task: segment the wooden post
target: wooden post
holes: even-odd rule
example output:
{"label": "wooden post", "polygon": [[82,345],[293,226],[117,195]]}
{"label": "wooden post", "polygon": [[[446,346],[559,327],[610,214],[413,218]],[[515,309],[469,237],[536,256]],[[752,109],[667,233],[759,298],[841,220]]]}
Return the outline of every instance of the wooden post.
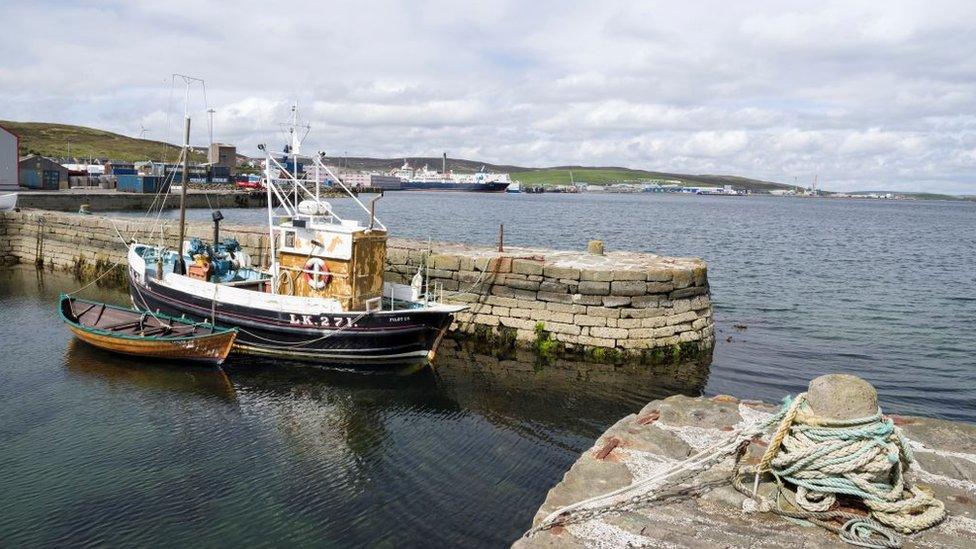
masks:
{"label": "wooden post", "polygon": [[500,224],[499,235],[498,248],[498,252],[503,252],[504,250],[504,224]]}

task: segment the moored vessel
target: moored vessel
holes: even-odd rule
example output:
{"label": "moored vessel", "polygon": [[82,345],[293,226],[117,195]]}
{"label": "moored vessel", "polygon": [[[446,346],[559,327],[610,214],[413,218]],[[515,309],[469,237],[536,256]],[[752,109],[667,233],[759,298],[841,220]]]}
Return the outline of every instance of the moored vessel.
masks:
{"label": "moored vessel", "polygon": [[59,313],[62,319],[77,338],[91,345],[110,352],[142,357],[194,362],[218,365],[224,361],[230,352],[237,333],[235,329],[221,328],[209,323],[189,320],[184,317],[174,317],[164,314],[125,308],[62,295],[59,302]]}
{"label": "moored vessel", "polygon": [[445,152],[442,162],[442,171],[430,170],[426,165],[418,169],[413,168],[406,162],[398,169],[391,173],[402,181],[399,190],[432,191],[497,192],[505,192],[512,182],[508,173],[487,172],[484,167],[476,173],[461,173],[447,172],[447,157]]}
{"label": "moored vessel", "polygon": [[[215,226],[213,242],[180,239],[182,252],[147,243],[132,243],[128,251],[130,295],[137,308],[181,316],[239,329],[234,352],[270,357],[334,364],[396,364],[430,360],[454,315],[466,307],[442,304],[438,297],[444,290],[428,284],[421,268],[410,285],[383,282],[388,231],[375,214],[376,196],[368,209],[322,161],[323,154],[301,155],[297,109],[293,109],[291,140],[283,155],[265,150],[265,182],[268,201],[268,265],[263,269],[256,268],[235,240],[219,238],[219,212],[214,212]],[[320,183],[327,178],[334,180],[367,215],[367,223],[339,217],[328,203],[320,198]],[[296,173],[295,166],[305,165],[302,173]]]}

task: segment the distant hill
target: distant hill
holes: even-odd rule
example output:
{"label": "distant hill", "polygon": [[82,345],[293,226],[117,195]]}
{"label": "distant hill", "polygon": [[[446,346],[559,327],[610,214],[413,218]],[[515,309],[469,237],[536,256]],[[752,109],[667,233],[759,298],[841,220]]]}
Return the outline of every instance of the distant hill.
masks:
{"label": "distant hill", "polygon": [[[85,158],[89,157],[133,162],[148,160],[159,160],[174,161],[178,158],[180,147],[160,141],[141,139],[87,127],[52,123],[0,121],[0,125],[19,136],[20,156],[33,153],[51,157],[65,157],[69,156],[77,158]],[[196,147],[192,153],[190,160],[194,162],[206,162],[206,151]]]}
{"label": "distant hill", "polygon": [[[166,142],[136,138],[87,127],[52,123],[0,121],[1,125],[20,136],[20,155],[33,153],[54,157],[64,157],[69,155],[79,158],[89,157],[127,161],[158,160],[174,161],[178,156],[180,147]],[[733,185],[736,189],[763,192],[776,189],[789,189],[793,186],[778,183],[728,175],[693,175],[615,167],[562,166],[537,168],[453,158],[448,158],[447,170],[462,172],[473,172],[482,169],[510,173],[512,177],[527,186],[566,185],[573,181],[595,184],[636,183],[654,179],[679,181],[686,185],[720,186]],[[442,158],[438,157],[375,158],[367,157],[326,157],[328,162],[353,169],[387,171],[400,167],[405,160],[415,167],[427,165],[432,169],[441,169]],[[206,152],[200,148],[194,148],[190,161],[201,162],[206,161]]]}
{"label": "distant hill", "polygon": [[[510,173],[512,178],[527,186],[568,185],[573,181],[604,185],[618,183],[636,183],[653,179],[675,180],[687,185],[714,186],[732,185],[737,189],[761,192],[777,189],[790,189],[794,186],[729,175],[693,175],[630,169],[621,167],[601,167],[563,166],[543,168],[534,168],[512,165],[489,163],[448,157],[447,169],[458,172],[473,172],[482,169]],[[352,169],[387,171],[400,167],[406,161],[413,167],[427,165],[432,169],[441,170],[442,157],[404,157],[389,159],[362,157],[326,157],[327,162]]]}

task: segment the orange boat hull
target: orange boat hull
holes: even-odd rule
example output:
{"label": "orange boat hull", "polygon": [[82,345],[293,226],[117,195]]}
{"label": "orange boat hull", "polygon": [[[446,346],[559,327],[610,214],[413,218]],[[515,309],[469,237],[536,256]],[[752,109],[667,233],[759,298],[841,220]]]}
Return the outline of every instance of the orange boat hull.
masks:
{"label": "orange boat hull", "polygon": [[121,338],[108,336],[90,332],[68,323],[69,328],[77,338],[91,345],[107,351],[135,356],[175,360],[192,361],[219,365],[225,360],[231,350],[237,334],[236,331],[167,341],[157,339]]}

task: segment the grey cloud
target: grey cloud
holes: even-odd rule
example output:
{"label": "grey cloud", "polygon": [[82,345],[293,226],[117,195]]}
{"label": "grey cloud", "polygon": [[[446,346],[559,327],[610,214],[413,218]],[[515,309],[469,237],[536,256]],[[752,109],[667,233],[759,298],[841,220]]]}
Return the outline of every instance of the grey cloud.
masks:
{"label": "grey cloud", "polygon": [[[207,78],[209,103],[216,108],[216,138],[237,142],[248,153],[260,142],[274,142],[292,101],[298,99],[314,129],[307,146],[339,153],[386,156],[436,154],[443,150],[490,161],[526,165],[593,164],[700,173],[728,173],[787,182],[809,182],[817,173],[828,189],[875,188],[976,194],[976,6],[970,2],[805,2],[785,4],[755,2],[678,4],[615,1],[585,2],[345,2],[283,1],[269,9],[266,2],[207,3],[188,0],[113,2],[84,5],[8,1],[0,5],[0,19],[20,22],[0,36],[0,49],[15,53],[0,60],[0,118],[85,124],[134,135],[146,124],[154,138],[177,140],[182,103],[170,99],[169,73],[183,72]],[[204,107],[194,103],[195,143],[205,140]]]}

